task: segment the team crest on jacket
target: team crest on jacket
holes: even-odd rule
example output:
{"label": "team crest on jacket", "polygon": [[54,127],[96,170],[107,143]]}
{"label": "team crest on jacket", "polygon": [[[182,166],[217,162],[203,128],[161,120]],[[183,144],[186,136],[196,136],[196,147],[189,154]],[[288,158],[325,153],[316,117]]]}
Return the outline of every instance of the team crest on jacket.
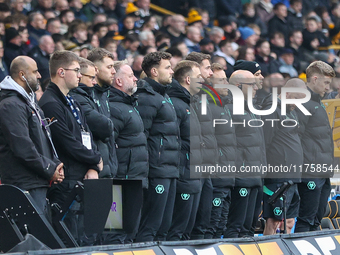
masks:
{"label": "team crest on jacket", "polygon": [[161,194],[164,192],[164,186],[160,184],[155,187],[156,193]]}

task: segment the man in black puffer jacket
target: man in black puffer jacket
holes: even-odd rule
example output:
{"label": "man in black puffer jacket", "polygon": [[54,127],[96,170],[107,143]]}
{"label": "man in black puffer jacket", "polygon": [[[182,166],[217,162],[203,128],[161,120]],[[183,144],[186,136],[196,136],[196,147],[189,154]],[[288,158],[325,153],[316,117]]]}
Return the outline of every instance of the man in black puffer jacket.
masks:
{"label": "man in black puffer jacket", "polygon": [[200,79],[201,75],[198,63],[191,61],[181,61],[176,66],[173,80],[171,84],[171,88],[167,91],[173,103],[175,108],[180,129],[181,144],[180,165],[180,176],[177,182],[177,186],[175,204],[173,212],[172,224],[167,237],[168,241],[178,241],[182,239],[185,232],[190,233],[194,225],[199,202],[201,187],[200,179],[190,179],[190,165],[201,165],[202,160],[201,147],[202,139],[199,121],[196,114],[190,107],[190,100],[198,91],[192,90],[194,82]]}
{"label": "man in black puffer jacket", "polygon": [[315,61],[307,67],[306,71],[307,81],[307,87],[311,94],[311,99],[302,105],[309,111],[311,115],[306,115],[299,110],[297,112],[300,125],[300,135],[304,156],[302,172],[303,172],[301,183],[298,185],[299,193],[301,199],[300,204],[299,216],[296,225],[295,232],[316,231],[320,223],[325,211],[331,188],[330,180],[329,178],[333,176],[332,165],[334,157],[334,149],[332,133],[327,114],[324,106],[321,100],[330,86],[332,79],[335,75],[333,68],[326,63],[321,61]]}
{"label": "man in black puffer jacket", "polygon": [[[98,111],[101,115],[107,117],[103,123],[98,123],[95,118],[91,119],[91,125],[89,125],[94,136],[95,141],[102,156],[104,165],[104,169],[99,176],[100,178],[107,177],[111,178],[115,176],[118,166],[115,146],[114,143],[111,123],[110,116],[110,110],[108,102],[109,90],[112,84],[116,72],[113,66],[114,62],[114,56],[108,51],[102,48],[96,48],[90,51],[87,58],[97,66],[96,83],[91,91],[91,96],[96,104]],[[91,116],[86,115],[87,118]]]}
{"label": "man in black puffer jacket", "polygon": [[[218,163],[220,167],[226,167],[231,170],[235,165],[236,155],[235,148],[237,147],[235,131],[235,127],[230,125],[231,119],[231,99],[228,95],[228,90],[223,88],[215,88],[216,93],[218,94],[212,93],[217,104],[214,103],[213,98],[209,97],[208,99],[213,119],[226,120],[228,124],[215,125],[214,130],[219,152],[219,156]],[[231,199],[231,190],[233,189],[235,182],[234,173],[225,171],[217,173],[211,178],[213,187],[213,195],[211,216],[210,225],[205,235],[205,239],[221,238],[227,222]],[[213,75],[211,81],[213,85],[220,84],[227,84],[227,78],[222,66],[213,62],[212,67]],[[221,102],[217,96],[220,96]]]}
{"label": "man in black puffer jacket", "polygon": [[95,65],[89,60],[81,58],[79,63],[80,65],[82,76],[78,87],[70,91],[70,93],[73,97],[82,107],[85,114],[86,120],[94,138],[94,141],[98,149],[102,156],[104,164],[103,170],[99,174],[99,178],[113,178],[116,173],[116,156],[114,152],[113,129],[114,126],[112,121],[101,111],[99,111],[99,107],[96,100],[96,88],[100,88],[95,81],[96,73]]}
{"label": "man in black puffer jacket", "polygon": [[[266,158],[263,131],[261,127],[261,120],[250,111],[245,100],[245,103],[244,115],[240,115],[232,114],[232,120],[235,126],[235,130],[237,143],[236,156],[236,167],[237,173],[235,176],[235,186],[232,192],[231,205],[227,225],[227,229],[224,233],[224,237],[229,238],[236,238],[251,235],[252,224],[254,217],[256,204],[258,193],[258,188],[262,186],[261,172],[253,171],[249,172],[243,171],[247,168],[259,167],[266,164]],[[234,72],[230,78],[230,83],[238,87],[242,90],[245,99],[248,97],[248,87],[253,85],[252,98],[255,96],[257,87],[254,75],[250,71],[239,70]]]}
{"label": "man in black puffer jacket", "polygon": [[[280,198],[273,206],[267,202],[274,193],[284,182],[293,181],[294,185],[290,187],[286,193],[286,213],[287,233],[289,234],[295,223],[295,219],[298,215],[299,202],[300,200],[298,192],[297,183],[301,183],[301,173],[297,166],[303,165],[303,152],[299,135],[299,124],[296,112],[294,111],[295,105],[287,105],[286,110],[286,115],[281,115],[281,94],[277,99],[277,106],[275,111],[271,114],[261,116],[264,123],[263,128],[266,148],[266,152],[268,167],[279,169],[281,167],[292,168],[292,172],[286,171],[269,171],[264,179],[263,196],[263,216],[266,220],[264,235],[271,235],[275,234],[279,224],[282,221],[284,213],[283,202]],[[300,88],[306,89],[305,83],[300,79],[295,78],[290,80],[286,83],[285,87]],[[262,102],[262,110],[267,110],[271,108],[273,104],[273,95],[269,94]],[[306,96],[301,93],[287,93],[286,99],[296,99]],[[269,121],[273,119],[280,121]]]}
{"label": "man in black puffer jacket", "polygon": [[[214,132],[212,116],[209,104],[207,102],[206,114],[202,114],[202,102],[201,98],[207,93],[203,91],[208,88],[201,88],[204,89],[197,93],[195,100],[192,100],[191,104],[199,120],[201,127],[203,143],[202,144],[202,165],[201,172],[193,172],[193,177],[205,177],[201,179],[201,188],[202,186],[200,201],[195,223],[193,230],[190,235],[190,239],[204,239],[204,236],[210,224],[213,195],[213,188],[209,172],[202,173],[202,169],[206,170],[209,166],[215,166],[218,161],[218,153],[217,144]],[[210,55],[196,52],[192,52],[185,58],[188,60],[197,62],[200,66],[201,76],[207,84],[209,79],[213,74],[210,62]]]}
{"label": "man in black puffer jacket", "polygon": [[[142,120],[138,112],[135,107],[137,103],[136,99],[133,95],[137,89],[137,78],[135,77],[131,68],[125,61],[119,61],[114,64],[116,72],[113,85],[110,89],[109,103],[111,115],[111,118],[115,126],[114,133],[114,138],[117,150],[118,165],[117,178],[132,179],[139,179],[143,181],[143,187],[147,189],[147,181],[149,166],[148,158],[147,141],[146,137],[144,133],[144,128]],[[127,233],[127,243],[134,239],[136,233]],[[136,222],[135,231],[136,232],[140,221]],[[135,207],[134,210],[141,210]]]}
{"label": "man in black puffer jacket", "polygon": [[173,71],[170,62],[171,54],[163,52],[154,52],[146,55],[143,61],[142,68],[148,77],[138,82],[138,88],[136,95],[138,102],[137,108],[143,121],[145,134],[148,142],[149,162],[149,187],[145,197],[142,213],[141,224],[136,239],[137,242],[158,240],[165,240],[168,231],[170,227],[176,192],[176,180],[179,176],[179,151],[180,149],[179,130],[176,113],[171,100],[166,92],[167,87],[166,85],[171,83]]}

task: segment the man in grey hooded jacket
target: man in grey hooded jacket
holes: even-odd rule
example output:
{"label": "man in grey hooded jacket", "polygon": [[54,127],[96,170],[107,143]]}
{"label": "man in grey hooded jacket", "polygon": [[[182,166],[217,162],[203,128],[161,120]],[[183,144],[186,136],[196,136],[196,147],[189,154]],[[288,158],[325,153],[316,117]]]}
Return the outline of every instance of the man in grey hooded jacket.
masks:
{"label": "man in grey hooded jacket", "polygon": [[48,126],[53,123],[44,118],[43,113],[39,107],[35,104],[34,91],[38,89],[38,79],[41,78],[35,60],[25,56],[20,56],[14,59],[10,67],[10,76],[6,76],[0,84],[1,91],[0,96],[0,166],[1,182],[4,184],[10,184],[29,192],[38,208],[43,212],[46,210],[46,194],[50,181],[57,183],[62,181],[64,177],[63,163],[59,161],[50,136],[50,132]]}

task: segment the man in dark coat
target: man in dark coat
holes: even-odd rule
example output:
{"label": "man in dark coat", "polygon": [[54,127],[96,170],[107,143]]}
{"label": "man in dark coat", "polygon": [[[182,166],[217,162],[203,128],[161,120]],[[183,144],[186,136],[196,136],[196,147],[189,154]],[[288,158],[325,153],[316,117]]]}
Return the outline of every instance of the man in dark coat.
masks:
{"label": "man in dark coat", "polygon": [[321,100],[329,89],[333,77],[335,77],[335,73],[332,67],[326,63],[321,61],[315,61],[307,67],[306,71],[307,81],[307,87],[311,94],[310,100],[303,105],[311,115],[306,115],[299,110],[297,112],[300,125],[300,135],[304,156],[302,172],[302,180],[298,186],[300,198],[301,197],[299,214],[296,225],[295,232],[316,231],[325,212],[326,207],[331,188],[330,179],[333,175],[333,170],[334,148],[332,130],[330,126],[327,113]]}
{"label": "man in dark coat", "polygon": [[136,93],[138,104],[137,108],[143,121],[144,127],[144,132],[147,138],[149,155],[149,187],[145,197],[140,227],[136,239],[137,242],[159,240],[165,240],[168,231],[170,227],[176,192],[176,180],[179,176],[179,151],[180,149],[179,130],[176,113],[171,100],[166,92],[167,87],[166,85],[171,83],[173,71],[170,62],[171,54],[164,52],[154,52],[146,55],[141,66],[148,77],[138,82],[138,89]]}
{"label": "man in dark coat", "polygon": [[[48,196],[52,203],[58,203],[61,207],[77,182],[86,179],[98,179],[98,174],[103,168],[103,161],[93,142],[92,135],[85,119],[85,116],[79,104],[69,95],[69,91],[77,87],[81,76],[79,63],[79,57],[74,53],[67,51],[57,51],[51,56],[50,65],[51,81],[39,102],[39,104],[44,112],[46,117],[57,120],[51,127],[52,137],[55,147],[60,158],[63,162],[65,166],[65,179],[61,184],[51,185]],[[78,233],[77,227],[84,227],[78,225],[78,218],[71,208],[71,212],[67,214],[64,221],[66,225],[75,238],[84,236],[86,233]]]}
{"label": "man in dark coat", "polygon": [[288,39],[289,33],[289,27],[286,19],[287,15],[287,7],[282,3],[277,3],[274,7],[273,12],[274,10],[275,15],[268,23],[268,35],[270,36],[275,32],[281,32],[284,36],[287,40]]}
{"label": "man in dark coat", "polygon": [[38,79],[41,77],[38,71],[37,65],[33,59],[23,56],[19,56],[13,60],[10,70],[11,76],[7,76],[0,84],[1,89],[0,98],[0,107],[1,111],[0,120],[0,166],[1,180],[3,184],[10,184],[29,192],[38,208],[45,213],[47,208],[46,197],[47,190],[49,186],[49,180],[56,183],[61,182],[64,178],[63,164],[59,160],[51,139],[50,131],[48,127],[49,123],[45,119],[42,111],[35,103],[34,92],[38,87]]}
{"label": "man in dark coat", "polygon": [[[145,135],[143,122],[138,112],[135,107],[138,104],[136,99],[133,95],[137,89],[137,78],[133,75],[133,71],[126,61],[119,61],[114,64],[116,72],[113,84],[110,88],[109,104],[110,108],[111,118],[114,124],[114,140],[117,148],[118,168],[116,178],[133,179],[142,180],[144,188],[147,188],[149,167],[148,151],[147,146],[147,140]],[[137,232],[140,218],[136,221],[135,230],[130,233],[124,233],[126,237],[126,242],[132,242]],[[134,210],[139,210],[142,208],[136,208],[135,206]]]}
{"label": "man in dark coat", "polygon": [[[287,105],[286,110],[286,115],[281,115],[281,94],[277,99],[277,106],[275,111],[271,114],[262,116],[264,123],[263,127],[266,149],[267,163],[269,167],[297,167],[303,164],[303,152],[299,135],[299,124],[296,112],[294,111],[295,105]],[[266,220],[264,235],[271,235],[275,234],[279,224],[282,221],[285,209],[287,217],[286,221],[287,225],[287,233],[289,234],[295,223],[295,217],[297,217],[299,212],[299,197],[297,183],[301,183],[301,175],[300,171],[284,172],[269,172],[264,180],[263,194],[263,216]],[[272,205],[268,204],[268,201],[273,194],[283,183],[289,181],[293,181],[294,185],[287,190],[286,197],[286,208],[284,208],[283,200],[279,199],[276,203]],[[301,88],[306,89],[305,83],[301,80],[296,78],[290,80],[286,83],[285,88]],[[262,101],[262,110],[267,110],[271,108],[273,103],[272,93]],[[306,96],[301,93],[286,93],[286,99],[296,99]],[[272,123],[270,119],[275,119],[279,120]],[[284,127],[282,124],[284,120]]]}
{"label": "man in dark coat", "polygon": [[175,108],[180,129],[181,144],[180,163],[180,175],[177,181],[177,186],[175,204],[173,214],[172,224],[167,237],[168,241],[181,241],[185,232],[190,233],[193,228],[200,199],[201,183],[199,179],[190,178],[190,166],[196,165],[200,165],[202,161],[201,146],[202,142],[201,131],[199,121],[197,116],[190,105],[190,101],[196,100],[197,89],[193,90],[195,83],[201,79],[201,74],[198,63],[186,60],[178,63],[175,70],[174,78],[168,93],[173,103]]}

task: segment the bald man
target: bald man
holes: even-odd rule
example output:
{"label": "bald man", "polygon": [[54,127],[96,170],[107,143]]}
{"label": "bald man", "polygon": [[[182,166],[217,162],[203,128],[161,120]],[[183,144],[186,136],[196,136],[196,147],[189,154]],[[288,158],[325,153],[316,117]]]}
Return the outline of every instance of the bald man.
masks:
{"label": "bald man", "polygon": [[59,161],[50,137],[50,131],[48,127],[49,121],[45,120],[42,110],[35,103],[34,93],[39,87],[38,79],[41,78],[36,62],[32,58],[25,56],[19,56],[12,61],[10,68],[10,76],[6,76],[0,84],[1,91],[0,96],[0,166],[1,180],[3,184],[10,184],[29,192],[33,199],[37,207],[42,212],[46,212],[46,194],[50,181],[57,183],[64,179],[63,164]]}
{"label": "bald man", "polygon": [[[252,225],[255,213],[255,209],[258,193],[258,189],[262,184],[260,173],[255,172],[238,172],[236,175],[234,188],[231,195],[231,203],[227,227],[224,233],[224,238],[237,238],[251,235]],[[235,165],[237,170],[241,170],[247,167],[252,167],[266,164],[265,149],[264,144],[263,131],[261,127],[253,127],[260,126],[261,122],[260,118],[251,113],[245,102],[245,115],[238,115],[232,114],[232,121],[234,124],[237,144]],[[253,99],[258,88],[255,77],[250,71],[238,70],[231,75],[229,82],[241,89],[246,101],[250,92]]]}
{"label": "bald man", "polygon": [[[274,167],[287,166],[286,167],[303,165],[303,151],[299,135],[299,127],[297,114],[294,110],[296,105],[286,105],[286,115],[281,115],[281,99],[282,95],[279,94],[276,109],[272,114],[261,116],[264,123],[263,127],[266,149],[267,162],[268,166]],[[289,188],[286,194],[286,203],[287,233],[291,233],[291,230],[295,223],[295,218],[299,213],[299,206],[300,196],[299,198],[297,183],[301,183],[301,173],[298,171],[290,173],[280,172],[268,173],[264,181],[263,194],[263,216],[266,220],[264,235],[271,235],[275,234],[279,224],[282,221],[284,213],[283,202],[280,198],[275,204],[269,205],[268,201],[274,193],[284,182],[293,181],[294,185]],[[298,78],[294,78],[287,81],[284,88],[300,88],[307,89],[305,82]],[[266,97],[262,105],[262,110],[270,109],[273,102],[271,97]],[[286,93],[286,99],[297,99],[305,97],[304,93]],[[280,121],[266,121],[271,119],[275,119]],[[285,121],[283,126],[281,121]]]}

